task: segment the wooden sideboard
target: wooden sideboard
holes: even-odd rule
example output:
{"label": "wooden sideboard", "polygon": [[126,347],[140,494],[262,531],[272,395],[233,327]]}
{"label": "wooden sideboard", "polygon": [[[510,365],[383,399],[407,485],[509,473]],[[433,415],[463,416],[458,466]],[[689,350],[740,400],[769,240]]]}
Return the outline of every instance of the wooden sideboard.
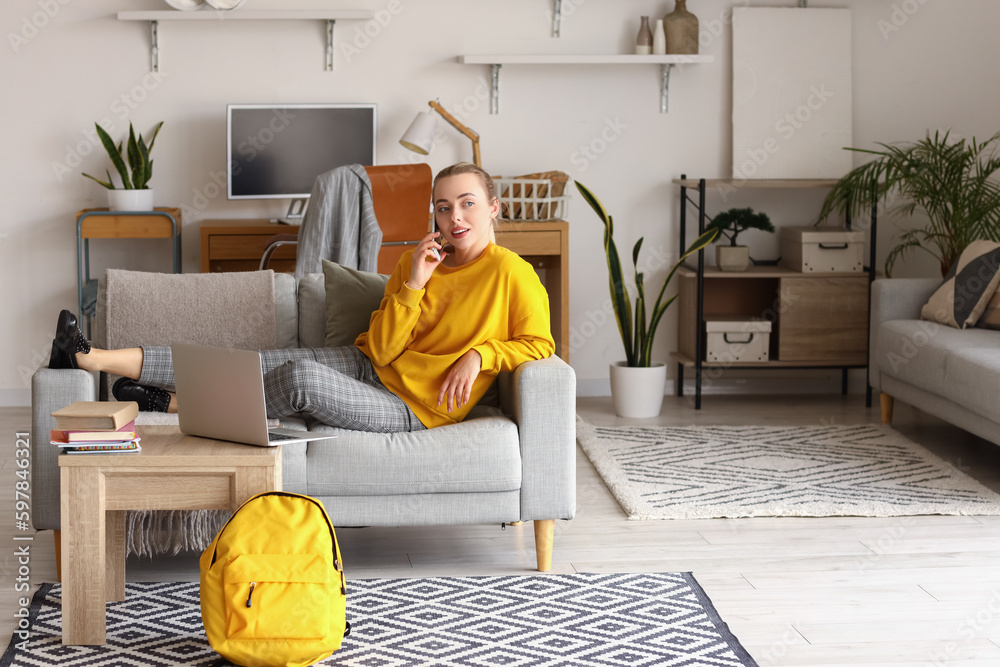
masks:
{"label": "wooden sideboard", "polygon": [[[568,223],[564,221],[502,223],[497,233],[497,243],[516,252],[534,267],[549,295],[552,329],[557,354],[568,362],[569,320],[569,292]],[[299,227],[275,223],[262,219],[240,219],[236,220],[204,220],[201,226],[201,272],[251,271],[257,269],[269,239],[278,234],[297,234]],[[272,256],[269,267],[277,271],[294,271],[296,253],[295,245],[279,247]]]}

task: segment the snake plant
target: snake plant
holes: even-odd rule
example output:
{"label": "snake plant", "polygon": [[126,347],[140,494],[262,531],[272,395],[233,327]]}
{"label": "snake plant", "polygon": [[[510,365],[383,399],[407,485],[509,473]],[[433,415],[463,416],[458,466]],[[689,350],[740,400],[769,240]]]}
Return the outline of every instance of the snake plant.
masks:
{"label": "snake plant", "polygon": [[719,233],[716,229],[707,230],[688,247],[670,270],[647,317],[646,296],[643,273],[639,271],[638,260],[644,238],[639,238],[632,251],[636,294],[634,312],[631,304],[629,291],[625,284],[620,257],[613,236],[613,219],[600,201],[590,190],[580,183],[576,182],[577,189],[604,224],[604,244],[609,272],[609,285],[613,308],[626,354],[627,367],[651,367],[652,345],[657,328],[664,314],[676,298],[676,294],[664,300],[666,289],[674,275],[685,259],[713,242]]}
{"label": "snake plant", "polygon": [[[137,137],[131,123],[129,127],[129,134],[125,156],[122,151],[123,147],[121,141],[116,145],[109,135],[100,125],[95,123],[97,134],[120,177],[122,184],[121,189],[130,190],[147,189],[152,173],[153,162],[149,157],[156,138],[163,124],[161,120],[152,131],[152,135],[147,143],[141,135]],[[95,181],[109,190],[119,189],[115,185],[109,170],[106,170],[107,180],[105,181],[85,173],[82,175]],[[128,166],[124,163],[127,158]]]}

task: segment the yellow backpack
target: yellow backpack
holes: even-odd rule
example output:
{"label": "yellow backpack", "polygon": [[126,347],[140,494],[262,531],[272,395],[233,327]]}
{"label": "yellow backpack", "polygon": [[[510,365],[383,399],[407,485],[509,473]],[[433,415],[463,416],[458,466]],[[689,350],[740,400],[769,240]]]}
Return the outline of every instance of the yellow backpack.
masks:
{"label": "yellow backpack", "polygon": [[321,503],[305,495],[270,491],[256,496],[241,505],[200,557],[200,593],[202,616],[208,640],[213,649],[231,662],[248,667],[305,667],[326,658],[339,648],[350,627],[345,618],[346,586],[340,553],[334,529]]}

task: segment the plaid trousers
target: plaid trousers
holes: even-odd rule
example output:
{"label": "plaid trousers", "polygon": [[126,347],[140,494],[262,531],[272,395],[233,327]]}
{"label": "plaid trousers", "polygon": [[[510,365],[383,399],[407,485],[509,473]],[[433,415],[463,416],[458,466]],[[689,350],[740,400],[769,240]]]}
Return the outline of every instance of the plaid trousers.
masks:
{"label": "plaid trousers", "polygon": [[[352,430],[385,433],[424,430],[423,425],[404,401],[385,387],[379,379],[370,360],[354,345],[333,348],[261,350],[265,397],[268,417],[275,418],[304,414],[324,424]],[[169,347],[144,346],[142,372],[138,383],[175,391],[171,351]]]}

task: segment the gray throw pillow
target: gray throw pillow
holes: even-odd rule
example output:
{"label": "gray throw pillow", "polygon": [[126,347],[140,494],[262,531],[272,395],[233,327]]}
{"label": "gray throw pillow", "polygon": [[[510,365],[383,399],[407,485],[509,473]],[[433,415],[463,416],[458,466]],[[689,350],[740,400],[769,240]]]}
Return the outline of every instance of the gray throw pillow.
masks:
{"label": "gray throw pillow", "polygon": [[358,335],[367,330],[372,313],[379,308],[389,276],[352,269],[323,259],[322,263],[325,280],[326,296],[326,334],[325,345],[330,348],[353,344]]}

